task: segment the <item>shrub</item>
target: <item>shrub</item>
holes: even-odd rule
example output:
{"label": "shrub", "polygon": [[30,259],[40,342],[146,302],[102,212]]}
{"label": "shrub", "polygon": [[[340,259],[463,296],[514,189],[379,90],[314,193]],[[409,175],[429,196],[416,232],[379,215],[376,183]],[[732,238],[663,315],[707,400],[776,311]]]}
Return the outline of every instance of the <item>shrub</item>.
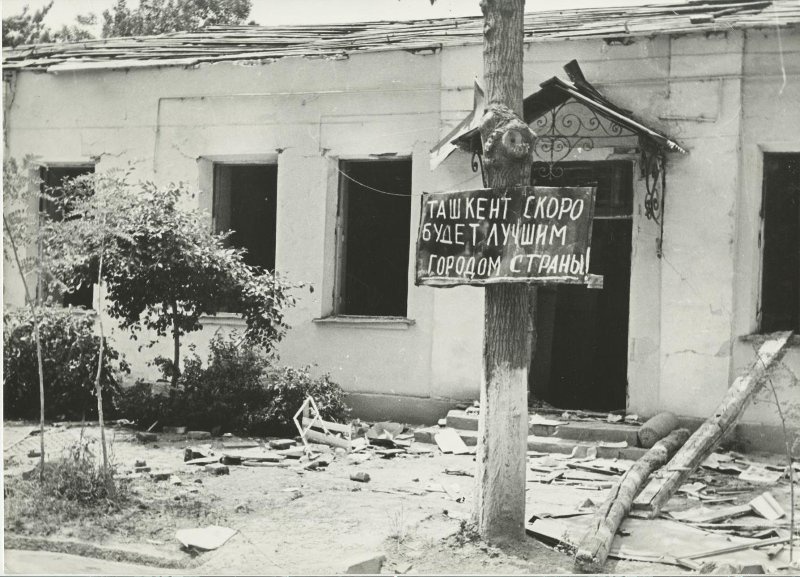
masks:
{"label": "shrub", "polygon": [[93,531],[92,527],[105,523],[113,513],[117,513],[131,501],[127,483],[114,478],[115,467],[110,466],[111,475],[106,477],[88,443],[84,441],[68,447],[60,457],[46,463],[44,476],[40,482],[39,467],[21,476],[6,477],[4,501],[5,529],[22,534],[49,535],[57,533],[66,526],[74,523]]}
{"label": "shrub", "polygon": [[[97,403],[94,390],[94,381],[96,376],[100,338],[94,334],[94,315],[72,310],[41,307],[39,311],[44,377],[46,418],[78,420],[84,418],[97,418]],[[13,311],[4,315],[4,347],[3,356],[4,378],[4,414],[5,418],[39,419],[39,387],[37,358],[31,310],[26,308]],[[130,370],[115,349],[106,343],[101,380],[104,396],[104,410],[113,413],[113,400],[119,391],[119,377]]]}
{"label": "shrub", "polygon": [[[123,392],[120,398],[119,411],[121,415],[145,426],[157,421],[162,425],[186,426],[190,429],[228,432],[255,435],[287,435],[296,431],[292,418],[306,397],[312,395],[325,419],[342,421],[350,412],[345,405],[343,389],[326,375],[316,378],[312,376],[310,367],[299,369],[274,366],[272,357],[267,356],[234,332],[228,338],[217,335],[212,338],[207,366],[203,367],[201,360],[195,355],[185,360],[184,369],[177,382],[167,395],[151,397],[149,385],[141,383]],[[165,377],[171,373],[170,362],[159,362]]]}

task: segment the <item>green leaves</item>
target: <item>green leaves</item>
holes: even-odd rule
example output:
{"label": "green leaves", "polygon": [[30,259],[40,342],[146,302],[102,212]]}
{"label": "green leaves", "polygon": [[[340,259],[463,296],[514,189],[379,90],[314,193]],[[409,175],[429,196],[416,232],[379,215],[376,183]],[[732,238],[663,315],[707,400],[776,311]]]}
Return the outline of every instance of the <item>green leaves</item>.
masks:
{"label": "green leaves", "polygon": [[81,176],[66,184],[64,193],[58,200],[70,216],[58,222],[48,221],[43,250],[56,280],[74,290],[80,283],[93,283],[102,253],[104,293],[109,303],[107,313],[132,333],[146,328],[163,337],[176,331],[180,335],[200,329],[202,316],[226,312],[241,313],[246,322],[245,339],[269,351],[287,330],[282,309],[294,303],[289,294],[291,285],[271,273],[258,270],[245,264],[242,251],[226,245],[227,234],[211,234],[208,216],[198,210],[187,208],[191,203],[186,190],[178,184],[160,188],[149,182],[130,184],[126,173],[106,173]]}

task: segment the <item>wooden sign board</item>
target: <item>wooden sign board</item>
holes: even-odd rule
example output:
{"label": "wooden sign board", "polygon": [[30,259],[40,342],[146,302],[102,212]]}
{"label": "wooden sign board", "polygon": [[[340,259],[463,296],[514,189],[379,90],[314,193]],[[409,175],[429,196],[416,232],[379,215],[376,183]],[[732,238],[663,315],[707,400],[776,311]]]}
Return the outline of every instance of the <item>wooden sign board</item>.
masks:
{"label": "wooden sign board", "polygon": [[519,282],[540,284],[553,283],[587,284],[590,280],[589,265],[592,225],[596,189],[592,187],[534,187],[528,186],[440,193],[423,193],[416,262],[416,284],[441,287]]}

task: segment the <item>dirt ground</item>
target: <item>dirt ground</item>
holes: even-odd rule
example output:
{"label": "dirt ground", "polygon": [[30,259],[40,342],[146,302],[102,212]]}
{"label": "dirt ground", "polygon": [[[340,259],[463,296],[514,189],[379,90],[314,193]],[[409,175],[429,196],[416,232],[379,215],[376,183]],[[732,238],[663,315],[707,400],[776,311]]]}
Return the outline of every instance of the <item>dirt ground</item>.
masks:
{"label": "dirt ground", "polygon": [[[82,519],[27,520],[8,495],[21,473],[32,468],[37,459],[28,457],[29,450],[38,448],[38,436],[29,436],[31,425],[7,423],[4,428],[4,452],[6,492],[6,549],[42,549],[169,567],[172,573],[207,574],[319,574],[343,572],[352,564],[382,553],[386,558],[383,573],[456,574],[572,574],[572,556],[531,539],[509,549],[489,548],[464,529],[473,505],[473,477],[445,474],[446,468],[472,472],[475,464],[472,455],[443,455],[434,446],[413,444],[430,453],[407,454],[385,459],[373,454],[367,459],[329,452],[321,457],[331,461],[325,470],[305,470],[300,462],[287,460],[288,467],[230,467],[230,475],[213,476],[201,467],[183,464],[184,447],[199,444],[178,435],[160,435],[157,442],[144,445],[135,440],[132,430],[119,428],[112,433],[114,458],[121,470],[131,470],[136,460],[145,460],[153,472],[164,471],[180,478],[181,485],[152,480],[148,474],[130,481],[131,503],[121,511],[103,515],[88,524]],[[528,514],[576,510],[588,496],[601,503],[604,492],[552,487],[528,483]],[[233,528],[239,532],[218,550],[197,554],[184,552],[175,538],[175,530],[213,524]],[[605,570],[620,574],[676,574],[683,570],[658,563],[609,560]],[[81,435],[79,427],[49,430],[46,437],[51,455],[68,446]],[[363,484],[350,480],[351,473],[368,472],[371,481]],[[84,438],[97,439],[97,429],[90,427],[83,432]],[[153,574],[164,574],[164,569],[152,568]],[[94,567],[87,562],[86,573]]]}

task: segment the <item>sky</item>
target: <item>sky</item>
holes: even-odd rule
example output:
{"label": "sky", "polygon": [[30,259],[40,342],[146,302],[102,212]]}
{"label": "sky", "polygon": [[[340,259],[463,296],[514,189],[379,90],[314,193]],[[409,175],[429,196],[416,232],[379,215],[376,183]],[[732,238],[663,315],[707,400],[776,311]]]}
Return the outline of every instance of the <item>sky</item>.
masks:
{"label": "sky", "polygon": [[[405,20],[480,15],[479,0],[437,0],[432,6],[430,0],[253,0],[252,19],[261,25],[310,24],[380,20]],[[56,0],[45,22],[54,29],[73,22],[76,15],[93,12],[98,14],[112,6],[116,0]],[[669,2],[663,0],[528,0],[525,11],[550,10],[605,6],[627,6]],[[3,17],[21,12],[26,4],[33,9],[46,4],[50,0],[2,0]],[[136,0],[128,0],[130,6],[136,5]]]}

